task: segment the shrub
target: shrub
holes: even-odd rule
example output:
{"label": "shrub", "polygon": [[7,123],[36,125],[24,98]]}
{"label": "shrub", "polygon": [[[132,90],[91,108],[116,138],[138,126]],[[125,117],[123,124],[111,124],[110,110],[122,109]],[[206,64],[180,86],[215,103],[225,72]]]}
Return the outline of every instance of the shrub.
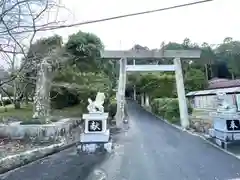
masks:
{"label": "shrub", "polygon": [[[170,122],[175,124],[180,122],[180,114],[178,100],[177,98],[157,98],[159,99],[154,99],[151,104],[153,113],[154,113],[166,119]],[[188,112],[191,113],[192,109],[190,106],[189,102],[188,104]]]}
{"label": "shrub", "polygon": [[72,92],[71,92],[64,88],[62,88],[61,91],[61,93],[55,91],[51,91],[51,106],[55,109],[62,109],[66,107],[70,107],[78,104],[79,102],[77,94],[75,94]]}
{"label": "shrub", "polygon": [[117,104],[116,103],[114,104],[110,104],[109,109],[109,116],[112,120],[115,116],[117,111]]}
{"label": "shrub", "polygon": [[108,110],[109,114],[109,116],[112,120],[116,114],[117,110],[117,103],[115,97],[116,96],[112,96],[110,99]]}
{"label": "shrub", "polygon": [[[9,99],[3,99],[3,102],[5,106],[11,104],[11,100]],[[2,106],[2,102],[0,102],[0,106]]]}

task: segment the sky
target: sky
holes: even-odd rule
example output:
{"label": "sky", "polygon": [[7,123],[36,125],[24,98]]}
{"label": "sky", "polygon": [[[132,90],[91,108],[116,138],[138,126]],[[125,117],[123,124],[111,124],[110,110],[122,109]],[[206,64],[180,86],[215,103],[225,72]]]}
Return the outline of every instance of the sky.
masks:
{"label": "sky", "polygon": [[[151,49],[160,48],[162,42],[168,43],[169,41],[181,43],[187,36],[193,42],[200,43],[207,42],[210,44],[218,44],[222,42],[225,37],[231,37],[237,40],[240,40],[240,25],[239,21],[240,13],[239,9],[240,5],[240,0],[214,0],[214,1],[196,5],[170,10],[153,13],[120,19],[68,28],[40,33],[38,34],[36,38],[51,36],[55,34],[61,35],[66,42],[68,38],[68,36],[79,31],[79,30],[96,34],[103,42],[106,50],[127,50],[131,48],[136,44],[149,47]],[[126,14],[162,8],[191,2],[200,1],[198,0],[61,0],[61,4],[64,5],[67,10],[61,11],[58,14],[58,19],[63,20],[67,20],[66,24],[86,21],[104,18]]]}
{"label": "sky", "polygon": [[[216,1],[181,8],[132,17],[93,24],[86,25],[54,31],[50,33],[57,33],[67,39],[68,35],[76,32],[80,30],[93,33],[100,37],[104,44],[107,50],[118,49],[125,50],[133,47],[134,44],[138,44],[152,48],[159,48],[162,41],[169,42],[169,41],[182,42],[184,38],[188,37],[194,42],[200,43],[205,42],[212,44],[218,44],[222,42],[225,37],[231,37],[240,40],[240,25],[239,21],[240,13],[239,9],[240,5],[240,0],[214,0]],[[67,16],[65,14],[61,14],[62,18],[68,18],[68,23],[75,22],[79,22],[103,18],[125,14],[161,8],[197,1],[199,0],[84,0],[62,0],[61,2],[70,10],[72,14]]]}

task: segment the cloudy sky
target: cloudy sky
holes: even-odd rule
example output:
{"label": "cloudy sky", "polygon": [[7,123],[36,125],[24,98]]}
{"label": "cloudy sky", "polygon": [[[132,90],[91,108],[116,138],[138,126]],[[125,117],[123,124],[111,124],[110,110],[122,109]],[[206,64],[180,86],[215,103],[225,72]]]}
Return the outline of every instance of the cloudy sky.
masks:
{"label": "cloudy sky", "polygon": [[[94,33],[102,39],[106,49],[112,50],[116,49],[126,50],[131,48],[134,44],[138,44],[152,48],[159,48],[162,41],[167,42],[171,41],[178,42],[182,42],[184,38],[188,37],[194,42],[200,43],[205,42],[212,44],[218,44],[222,42],[225,37],[232,37],[235,39],[240,40],[240,25],[239,21],[240,13],[239,9],[240,5],[240,0],[214,0],[214,1],[196,5],[170,10],[137,16],[98,23],[85,25],[48,32],[39,33],[37,38],[49,36],[56,34],[61,35],[66,41],[69,35],[80,30]],[[69,11],[60,11],[58,19],[67,20],[66,24],[74,23],[98,19],[121,15],[123,14],[134,13],[149,10],[158,9],[166,7],[198,1],[200,0],[61,0],[61,2]],[[5,61],[1,61],[0,65],[6,65]]]}
{"label": "cloudy sky", "polygon": [[[137,43],[150,48],[159,48],[162,41],[168,42],[171,41],[181,42],[186,36],[197,43],[201,43],[205,41],[214,44],[221,43],[223,39],[227,36],[240,40],[240,25],[239,21],[240,13],[239,9],[240,5],[240,0],[216,0],[214,1],[177,9],[170,10],[144,15],[115,20],[99,23],[81,26],[55,31],[55,33],[61,34],[65,39],[70,34],[80,30],[94,33],[101,38],[105,45],[106,49],[128,49]],[[71,15],[60,15],[64,18],[68,18],[69,22],[78,22],[103,18],[124,14],[144,11],[197,1],[199,0],[62,0],[62,3],[71,11]]]}

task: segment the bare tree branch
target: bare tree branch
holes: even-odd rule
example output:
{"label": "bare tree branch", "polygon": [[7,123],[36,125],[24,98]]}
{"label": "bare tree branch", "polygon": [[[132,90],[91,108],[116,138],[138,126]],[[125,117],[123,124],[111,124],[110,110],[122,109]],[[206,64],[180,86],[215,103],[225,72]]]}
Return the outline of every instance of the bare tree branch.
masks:
{"label": "bare tree branch", "polygon": [[23,56],[22,62],[20,68],[15,70],[10,78],[4,80],[0,80],[0,86],[1,86],[14,80],[19,77],[22,70],[26,69],[31,67],[33,62],[38,58],[34,56],[28,57],[28,55],[37,33],[39,28],[45,28],[59,24],[59,22],[65,22],[63,21],[57,21],[56,18],[50,20],[46,20],[53,11],[58,13],[58,9],[61,7],[56,0],[0,0],[0,6],[2,10],[0,13],[0,54],[4,59],[9,66],[13,65],[13,58],[16,59],[16,57],[21,58],[19,55]]}

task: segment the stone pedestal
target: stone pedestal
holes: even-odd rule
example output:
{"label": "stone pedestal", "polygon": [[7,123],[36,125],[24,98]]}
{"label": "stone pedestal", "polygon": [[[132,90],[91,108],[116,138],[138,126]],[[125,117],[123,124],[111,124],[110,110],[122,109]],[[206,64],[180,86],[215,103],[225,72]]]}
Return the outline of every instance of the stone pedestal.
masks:
{"label": "stone pedestal", "polygon": [[228,144],[236,142],[240,142],[240,120],[239,122],[240,117],[235,107],[228,104],[227,98],[225,93],[217,93],[218,106],[217,111],[214,116],[212,113],[213,119],[213,129],[210,129],[209,132],[210,136],[214,138],[216,143],[220,146],[226,149]]}
{"label": "stone pedestal", "polygon": [[110,135],[110,131],[108,130],[104,131],[106,132],[98,133],[82,133],[80,136],[80,142],[85,143],[105,143],[109,142]]}
{"label": "stone pedestal", "polygon": [[92,143],[97,142],[95,143],[102,142],[107,142],[109,141],[110,133],[108,129],[107,128],[107,123],[108,113],[100,113],[96,112],[98,113],[91,113],[82,115],[85,122],[84,133],[82,133],[80,138],[80,142],[87,143]]}
{"label": "stone pedestal", "polygon": [[80,136],[80,144],[78,147],[78,151],[90,153],[96,152],[99,149],[106,150],[104,151],[111,152],[112,142],[111,144],[110,136],[110,132],[108,128],[107,127],[107,123],[108,113],[95,112],[91,112],[91,113],[82,115],[85,123],[84,130],[84,131]]}

